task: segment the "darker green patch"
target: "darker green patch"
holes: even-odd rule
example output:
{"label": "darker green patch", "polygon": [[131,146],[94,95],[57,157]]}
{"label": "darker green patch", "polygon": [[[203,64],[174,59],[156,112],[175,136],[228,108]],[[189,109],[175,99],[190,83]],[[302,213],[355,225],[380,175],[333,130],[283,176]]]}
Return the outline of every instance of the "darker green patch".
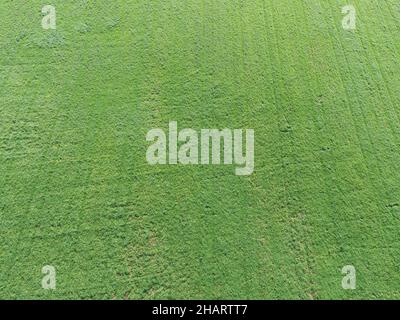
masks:
{"label": "darker green patch", "polygon": [[55,48],[60,47],[65,45],[66,43],[65,37],[63,35],[56,31],[45,31],[47,32],[43,32],[41,36],[33,40],[32,43],[36,46],[43,49],[50,48]]}

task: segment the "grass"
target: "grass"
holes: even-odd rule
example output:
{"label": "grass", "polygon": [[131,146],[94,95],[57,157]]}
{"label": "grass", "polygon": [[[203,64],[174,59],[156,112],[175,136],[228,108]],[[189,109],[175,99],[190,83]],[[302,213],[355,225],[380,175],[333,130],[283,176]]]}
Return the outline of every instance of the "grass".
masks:
{"label": "grass", "polygon": [[[399,229],[400,217],[400,54],[400,4],[394,0],[351,0],[357,9],[357,31],[343,31],[341,7],[349,3],[343,0],[201,0],[178,0],[52,1],[57,10],[57,30],[42,30],[41,25],[43,1],[2,0],[0,10],[0,298],[70,299],[74,298],[127,299],[279,299],[400,299]],[[167,129],[169,121],[177,121],[180,128],[251,128],[255,130],[255,172],[249,177],[235,177],[232,166],[149,166],[146,161],[146,132],[156,127]],[[51,264],[57,268],[57,290],[42,290],[42,266]],[[357,290],[343,290],[341,268],[349,264],[357,269]]]}

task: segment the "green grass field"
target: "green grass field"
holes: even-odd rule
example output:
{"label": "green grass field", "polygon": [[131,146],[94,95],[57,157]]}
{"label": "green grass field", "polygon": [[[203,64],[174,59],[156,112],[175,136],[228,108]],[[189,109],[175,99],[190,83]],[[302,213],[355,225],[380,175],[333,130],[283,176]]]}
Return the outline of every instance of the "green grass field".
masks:
{"label": "green grass field", "polygon": [[[57,11],[57,30],[43,30],[41,25],[43,1],[2,0],[0,8],[0,298],[5,299],[114,299],[389,299],[400,298],[400,1],[394,0],[113,0],[51,0]],[[146,161],[146,133],[153,128],[168,128],[169,121],[177,121],[180,128],[251,128],[255,130],[255,170],[251,176],[234,176],[232,166],[150,166]],[[343,30],[341,8],[350,2],[357,8],[357,30]],[[343,290],[341,269],[352,264],[357,270],[357,290]],[[44,290],[41,285],[43,265],[56,267],[57,290]]]}

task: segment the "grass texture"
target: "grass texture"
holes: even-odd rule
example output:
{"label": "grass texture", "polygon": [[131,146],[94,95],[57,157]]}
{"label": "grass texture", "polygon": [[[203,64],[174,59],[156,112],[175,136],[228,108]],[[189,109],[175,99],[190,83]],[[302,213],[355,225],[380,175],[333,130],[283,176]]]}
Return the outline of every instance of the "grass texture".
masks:
{"label": "grass texture", "polygon": [[[352,0],[357,10],[357,30],[343,31],[341,8],[349,2],[340,0],[97,0],[51,0],[57,11],[57,30],[43,30],[41,25],[43,1],[1,0],[0,13],[0,299],[16,299],[352,299],[400,299],[400,63],[400,1]],[[255,130],[255,172],[249,177],[234,176],[232,166],[150,166],[146,161],[146,133],[153,128],[167,128],[169,121],[177,121],[180,128],[250,128]],[[41,286],[43,265],[55,265],[57,272],[57,290],[44,290]],[[352,264],[357,270],[357,290],[343,290],[341,268]]]}

